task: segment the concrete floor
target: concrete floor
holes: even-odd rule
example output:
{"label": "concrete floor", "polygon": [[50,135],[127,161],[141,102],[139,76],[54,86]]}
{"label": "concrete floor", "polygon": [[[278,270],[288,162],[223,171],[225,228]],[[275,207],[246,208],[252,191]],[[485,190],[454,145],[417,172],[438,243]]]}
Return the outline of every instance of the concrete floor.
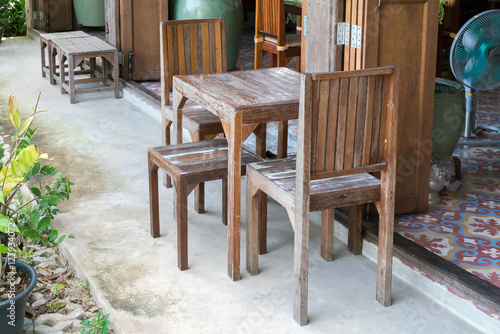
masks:
{"label": "concrete floor", "polygon": [[[309,325],[300,327],[292,319],[293,232],[283,209],[272,201],[269,208],[269,253],[260,257],[261,274],[251,278],[245,271],[245,248],[241,245],[242,280],[233,283],[227,275],[226,227],[220,221],[220,181],[207,184],[207,213],[200,215],[195,213],[190,202],[189,219],[189,271],[178,271],[176,260],[176,227],[171,213],[172,190],[161,187],[161,238],[150,238],[146,148],[161,143],[160,123],[123,99],[114,99],[112,92],[76,96],[78,103],[71,106],[68,95],[61,95],[58,87],[49,85],[48,79],[41,77],[38,41],[25,38],[17,38],[0,42],[0,111],[7,113],[7,100],[10,93],[17,93],[21,111],[26,117],[41,91],[40,108],[49,111],[37,117],[35,143],[54,160],[50,162],[67,173],[75,184],[70,200],[63,204],[55,223],[65,233],[77,236],[64,242],[64,250],[79,273],[87,277],[98,302],[108,312],[119,333],[466,333],[480,333],[476,329],[413,286],[394,276],[393,284],[393,305],[385,309],[375,301],[376,264],[363,256],[354,256],[347,251],[344,243],[336,239],[334,262],[326,263],[319,257],[320,229],[313,223],[311,227],[311,243],[309,297]],[[242,226],[242,241],[246,237],[244,220]],[[10,126],[2,116],[2,126]]]}

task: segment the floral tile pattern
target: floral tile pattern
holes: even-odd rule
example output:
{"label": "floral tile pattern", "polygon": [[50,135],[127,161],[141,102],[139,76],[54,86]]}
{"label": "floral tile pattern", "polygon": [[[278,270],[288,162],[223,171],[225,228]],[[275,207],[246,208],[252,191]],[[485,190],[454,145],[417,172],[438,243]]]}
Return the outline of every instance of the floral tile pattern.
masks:
{"label": "floral tile pattern", "polygon": [[[479,277],[495,285],[500,288],[500,146],[470,147],[458,146],[453,155],[461,159],[462,167],[461,187],[457,192],[441,191],[442,203],[431,207],[427,212],[398,216],[395,222],[395,229],[397,233]],[[479,123],[485,123],[500,127],[500,90],[478,93],[477,119]],[[500,134],[492,131],[482,131],[475,140],[500,140]]]}

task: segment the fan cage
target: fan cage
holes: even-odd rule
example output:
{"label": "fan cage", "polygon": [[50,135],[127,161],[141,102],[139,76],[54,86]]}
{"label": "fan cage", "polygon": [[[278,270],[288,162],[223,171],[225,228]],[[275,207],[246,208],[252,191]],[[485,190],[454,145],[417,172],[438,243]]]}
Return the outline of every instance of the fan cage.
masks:
{"label": "fan cage", "polygon": [[500,87],[500,80],[492,77],[495,72],[500,72],[500,64],[494,64],[492,67],[490,63],[480,64],[486,66],[481,76],[476,76],[467,78],[465,71],[467,67],[473,66],[477,65],[471,53],[477,51],[481,44],[489,42],[493,45],[500,48],[500,10],[490,10],[479,14],[470,19],[460,30],[455,38],[451,48],[450,59],[451,69],[457,80],[466,86],[476,90],[488,90]]}

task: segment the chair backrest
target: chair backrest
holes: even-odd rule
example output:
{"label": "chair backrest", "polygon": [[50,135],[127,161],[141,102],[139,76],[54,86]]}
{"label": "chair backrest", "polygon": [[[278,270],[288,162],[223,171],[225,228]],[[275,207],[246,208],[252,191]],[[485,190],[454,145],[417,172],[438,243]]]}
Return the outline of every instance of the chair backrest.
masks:
{"label": "chair backrest", "polygon": [[169,98],[169,94],[172,90],[173,75],[212,73],[227,72],[226,43],[226,37],[225,22],[223,18],[216,18],[214,19],[205,19],[183,20],[164,21],[160,23],[161,49],[161,65],[162,105],[168,105]]}
{"label": "chair backrest", "polygon": [[255,38],[261,38],[263,34],[277,38],[277,44],[281,46],[286,45],[285,16],[285,11],[284,0],[256,0],[255,27]]}
{"label": "chair backrest", "polygon": [[398,70],[393,67],[385,67],[372,69],[320,74],[305,74],[302,79],[297,158],[297,168],[301,170],[300,182],[315,179],[368,172],[385,171],[389,168],[394,169],[396,158],[395,146],[396,136]]}

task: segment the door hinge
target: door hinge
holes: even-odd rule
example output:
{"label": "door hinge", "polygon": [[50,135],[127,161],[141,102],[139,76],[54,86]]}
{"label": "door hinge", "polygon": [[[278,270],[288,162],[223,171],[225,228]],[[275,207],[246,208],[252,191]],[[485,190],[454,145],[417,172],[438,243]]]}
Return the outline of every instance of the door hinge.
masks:
{"label": "door hinge", "polygon": [[118,52],[118,63],[121,65],[125,64],[124,63],[124,56],[122,52]]}
{"label": "door hinge", "polygon": [[337,45],[349,45],[350,29],[350,24],[345,22],[340,22],[338,23],[337,24]]}
{"label": "door hinge", "polygon": [[307,36],[307,16],[303,16],[302,29],[303,36]]}
{"label": "door hinge", "polygon": [[352,25],[351,40],[351,46],[357,49],[361,49],[361,26],[357,25]]}
{"label": "door hinge", "polygon": [[129,80],[132,80],[133,66],[133,57],[134,53],[131,51],[129,51],[128,54],[128,72]]}

